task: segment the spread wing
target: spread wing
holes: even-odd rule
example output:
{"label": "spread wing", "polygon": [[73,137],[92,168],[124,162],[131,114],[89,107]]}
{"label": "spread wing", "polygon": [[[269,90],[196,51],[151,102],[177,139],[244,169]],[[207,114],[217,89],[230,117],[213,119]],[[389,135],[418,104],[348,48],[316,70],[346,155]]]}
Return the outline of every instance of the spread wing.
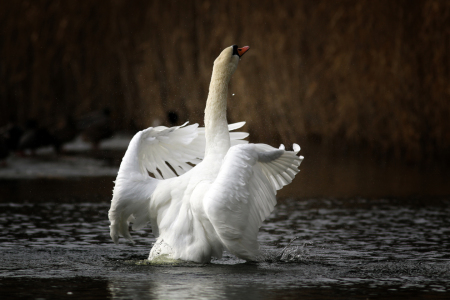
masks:
{"label": "spread wing", "polygon": [[[147,170],[153,174],[157,179],[165,179],[175,177],[184,173],[191,169],[203,159],[205,148],[205,129],[197,124],[188,125],[185,123],[184,125],[169,128],[164,126],[152,127],[142,131],[146,141],[142,143],[139,154],[139,160],[141,163],[141,170],[143,173]],[[247,137],[249,133],[241,132],[230,132],[231,145],[249,143],[243,139]],[[245,124],[245,121],[228,125],[230,131],[240,128]]]}
{"label": "spread wing", "polygon": [[303,158],[296,155],[301,148],[294,143],[294,151],[285,151],[283,146],[277,149],[265,144],[249,144],[231,147],[226,156],[224,162],[217,178],[206,195],[204,202],[206,212],[217,233],[228,250],[239,257],[249,260],[254,260],[259,253],[259,245],[257,241],[257,235],[262,222],[269,216],[276,204],[276,191],[291,182],[299,171],[298,168]]}
{"label": "spread wing", "polygon": [[132,139],[122,160],[115,183],[111,205],[108,216],[111,223],[110,228],[110,234],[114,242],[117,243],[120,235],[132,241],[129,231],[129,223],[133,221],[133,228],[138,229],[144,226],[150,219],[148,207],[151,196],[160,181],[149,176],[147,172],[143,172],[141,166],[139,159],[139,153],[146,138],[143,131],[139,131]]}

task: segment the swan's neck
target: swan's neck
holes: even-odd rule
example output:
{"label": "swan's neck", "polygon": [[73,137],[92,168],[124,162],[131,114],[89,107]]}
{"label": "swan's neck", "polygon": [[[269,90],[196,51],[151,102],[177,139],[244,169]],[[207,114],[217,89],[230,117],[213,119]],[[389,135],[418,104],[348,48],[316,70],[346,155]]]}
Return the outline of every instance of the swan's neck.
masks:
{"label": "swan's neck", "polygon": [[230,147],[230,137],[228,129],[228,125],[226,115],[228,87],[229,79],[224,73],[218,72],[214,69],[210,84],[208,97],[205,110],[205,129],[206,141],[205,158],[222,159],[225,155]]}

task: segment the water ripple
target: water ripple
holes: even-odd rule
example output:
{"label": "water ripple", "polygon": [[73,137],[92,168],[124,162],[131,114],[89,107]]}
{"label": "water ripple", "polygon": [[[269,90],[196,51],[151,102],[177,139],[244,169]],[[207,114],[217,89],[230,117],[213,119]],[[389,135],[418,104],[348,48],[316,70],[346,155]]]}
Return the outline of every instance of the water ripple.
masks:
{"label": "water ripple", "polygon": [[[399,205],[381,199],[370,201],[353,200],[353,203],[328,200],[291,200],[280,203],[261,228],[259,238],[265,258],[254,267],[226,253],[222,259],[213,259],[212,266],[243,266],[242,271],[251,273],[256,268],[258,274],[270,269],[269,277],[276,282],[285,286],[342,286],[363,284],[376,286],[395,285],[398,290],[423,286],[432,291],[447,291],[450,281],[450,202],[435,206],[417,206]],[[87,268],[85,264],[91,264],[96,268],[94,274],[110,274],[118,267],[130,268],[130,261],[137,265],[147,256],[152,244],[155,240],[149,227],[132,232],[136,244],[121,243],[118,247],[110,240],[107,214],[110,203],[86,203],[74,204],[40,203],[36,204],[0,204],[0,250],[10,258],[2,267],[7,276],[37,276],[29,266],[33,264],[36,272],[53,276],[55,267],[71,274],[77,274]],[[52,257],[46,262],[21,261],[20,257]],[[250,280],[265,280],[259,275]],[[106,269],[105,265],[113,264],[113,269]],[[183,269],[178,266],[168,273]],[[141,264],[140,268],[156,268]],[[58,258],[55,253],[60,253],[65,258]],[[222,269],[208,270],[214,272]],[[289,245],[293,238],[297,239]]]}

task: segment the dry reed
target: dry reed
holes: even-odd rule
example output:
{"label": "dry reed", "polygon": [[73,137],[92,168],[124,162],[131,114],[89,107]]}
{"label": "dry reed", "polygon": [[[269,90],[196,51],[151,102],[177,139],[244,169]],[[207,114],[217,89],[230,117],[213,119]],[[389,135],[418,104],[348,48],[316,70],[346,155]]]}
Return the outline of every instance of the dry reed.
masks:
{"label": "dry reed", "polygon": [[2,30],[0,42],[0,126],[13,114],[22,122],[31,117],[38,118],[47,125],[54,123],[58,115],[71,114],[75,116],[107,106],[111,107],[116,128],[140,128],[151,125],[157,118],[164,123],[166,111],[177,111],[181,119],[201,123],[213,61],[224,47],[234,44],[252,46],[243,59],[231,83],[229,105],[230,122],[245,120],[252,140],[271,143],[316,140],[333,150],[346,145],[367,147],[382,155],[405,158],[410,161],[439,160],[450,157],[450,59],[450,2],[435,0],[413,1],[364,0],[356,1],[148,1],[73,1],[26,0],[20,1],[3,1],[0,5],[0,23]]}

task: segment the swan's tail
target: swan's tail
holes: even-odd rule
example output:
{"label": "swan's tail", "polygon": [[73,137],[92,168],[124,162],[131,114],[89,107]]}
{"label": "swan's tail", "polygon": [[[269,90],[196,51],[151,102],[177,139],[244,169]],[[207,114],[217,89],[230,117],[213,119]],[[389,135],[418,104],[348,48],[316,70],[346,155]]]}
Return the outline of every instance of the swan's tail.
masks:
{"label": "swan's tail", "polygon": [[132,139],[121,163],[113,192],[113,196],[108,216],[111,223],[110,228],[110,236],[117,245],[120,235],[132,241],[129,231],[129,224],[133,222],[133,229],[139,229],[146,225],[150,220],[150,213],[149,208],[151,195],[160,181],[149,176],[145,169],[141,167],[140,156],[141,147],[145,139],[145,131],[140,131]]}

